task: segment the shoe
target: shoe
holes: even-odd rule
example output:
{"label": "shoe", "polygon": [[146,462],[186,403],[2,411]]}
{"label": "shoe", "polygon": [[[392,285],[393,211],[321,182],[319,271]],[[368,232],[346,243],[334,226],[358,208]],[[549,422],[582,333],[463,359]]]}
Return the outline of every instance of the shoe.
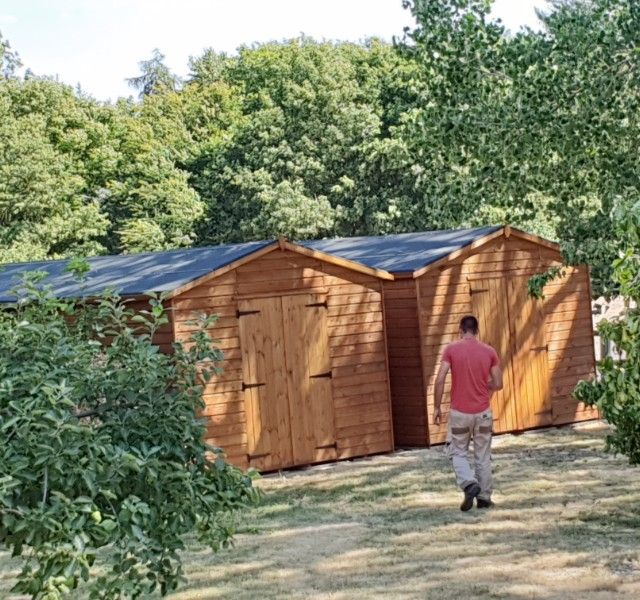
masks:
{"label": "shoe", "polygon": [[495,507],[494,501],[477,498],[477,508],[480,509],[487,509]]}
{"label": "shoe", "polygon": [[474,500],[478,495],[481,491],[480,486],[476,483],[471,483],[464,488],[464,492],[465,496],[463,501],[460,507],[460,510],[465,512],[470,510],[473,506]]}

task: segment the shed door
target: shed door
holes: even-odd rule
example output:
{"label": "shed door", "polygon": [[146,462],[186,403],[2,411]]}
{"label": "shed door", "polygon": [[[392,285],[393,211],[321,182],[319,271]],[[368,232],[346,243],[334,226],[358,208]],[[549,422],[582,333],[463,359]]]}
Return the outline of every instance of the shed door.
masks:
{"label": "shed door", "polygon": [[503,371],[503,390],[494,393],[491,400],[495,432],[499,433],[513,431],[519,429],[516,403],[518,398],[514,394],[513,376],[507,290],[505,279],[495,278],[470,281],[471,304],[473,313],[478,318],[480,331],[479,338],[494,348],[500,358]]}
{"label": "shed door", "polygon": [[293,464],[290,434],[291,429],[289,412],[284,343],[282,329],[282,306],[279,297],[239,301],[239,329],[242,355],[243,375],[243,384],[247,422],[247,453],[250,466],[263,470],[273,469]]}
{"label": "shed door", "polygon": [[335,459],[337,455],[335,432],[334,413],[331,382],[332,375],[329,351],[327,309],[326,297],[309,294],[282,297],[284,333],[286,355],[291,435],[294,459],[297,464]]}
{"label": "shed door", "polygon": [[526,428],[548,425],[553,421],[551,400],[549,386],[548,349],[545,333],[545,321],[542,300],[536,300],[528,295],[527,277],[516,277],[508,279],[510,324],[513,352],[514,391],[518,400],[518,407],[520,426]]}

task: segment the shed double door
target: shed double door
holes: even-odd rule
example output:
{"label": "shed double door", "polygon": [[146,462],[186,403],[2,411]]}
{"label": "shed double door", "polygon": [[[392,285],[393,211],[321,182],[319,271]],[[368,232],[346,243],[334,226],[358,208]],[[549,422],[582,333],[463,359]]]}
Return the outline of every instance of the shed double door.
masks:
{"label": "shed double door", "polygon": [[311,293],[286,296],[240,300],[238,313],[243,370],[243,386],[247,424],[247,454],[249,465],[262,470],[269,470],[334,459],[337,453],[335,433],[328,334],[326,298]]}
{"label": "shed double door", "polygon": [[549,384],[548,349],[545,337],[545,322],[542,301],[529,297],[526,277],[502,277],[470,281],[470,288],[472,309],[479,321],[481,339],[495,348],[501,358],[504,377],[504,387],[502,391],[495,393],[492,399],[492,408],[494,415],[494,431],[499,432],[515,431],[552,424],[553,420]]}

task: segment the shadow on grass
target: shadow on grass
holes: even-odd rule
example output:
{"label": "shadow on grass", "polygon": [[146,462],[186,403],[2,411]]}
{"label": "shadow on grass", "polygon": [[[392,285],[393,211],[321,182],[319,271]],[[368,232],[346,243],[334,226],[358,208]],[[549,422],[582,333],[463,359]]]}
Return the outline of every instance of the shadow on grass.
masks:
{"label": "shadow on grass", "polygon": [[276,598],[438,598],[582,598],[640,597],[617,589],[628,579],[640,582],[632,554],[638,550],[636,506],[640,498],[628,485],[630,472],[640,482],[640,474],[602,452],[602,434],[565,431],[520,436],[500,443],[494,453],[499,506],[495,511],[460,513],[449,462],[433,450],[399,454],[397,465],[394,457],[381,457],[380,462],[353,464],[326,471],[312,469],[303,475],[265,480],[266,496],[264,505],[249,517],[261,533],[239,542],[251,546],[246,560],[266,559],[257,578],[229,577],[240,558],[232,553],[218,557],[219,569],[214,587],[205,576],[175,598]]}
{"label": "shadow on grass", "polygon": [[357,599],[417,599],[451,600],[459,598],[489,599],[602,600],[640,597],[639,537],[640,471],[602,452],[602,433],[579,433],[563,429],[499,440],[494,452],[497,509],[490,511],[459,512],[460,493],[455,486],[449,462],[438,450],[422,450],[268,477],[259,482],[266,492],[263,505],[245,514],[235,547],[216,555],[193,544],[184,555],[189,584],[172,600],[302,598],[346,600]]}

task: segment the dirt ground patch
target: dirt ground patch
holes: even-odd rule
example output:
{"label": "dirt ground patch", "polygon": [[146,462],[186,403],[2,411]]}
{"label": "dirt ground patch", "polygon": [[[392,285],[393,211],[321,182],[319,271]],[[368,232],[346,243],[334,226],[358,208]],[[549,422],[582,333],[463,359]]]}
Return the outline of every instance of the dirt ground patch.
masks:
{"label": "dirt ground patch", "polygon": [[[416,450],[267,476],[258,483],[266,491],[264,504],[247,516],[234,548],[216,555],[195,547],[184,556],[189,583],[171,600],[303,598],[346,600],[353,599],[525,599],[590,600],[614,598],[640,598],[640,470],[603,452],[605,429],[595,424],[496,438],[493,455],[496,510],[459,512],[460,493],[454,486],[450,466],[440,449]],[[15,573],[12,562],[0,556],[0,596],[5,598]]]}

